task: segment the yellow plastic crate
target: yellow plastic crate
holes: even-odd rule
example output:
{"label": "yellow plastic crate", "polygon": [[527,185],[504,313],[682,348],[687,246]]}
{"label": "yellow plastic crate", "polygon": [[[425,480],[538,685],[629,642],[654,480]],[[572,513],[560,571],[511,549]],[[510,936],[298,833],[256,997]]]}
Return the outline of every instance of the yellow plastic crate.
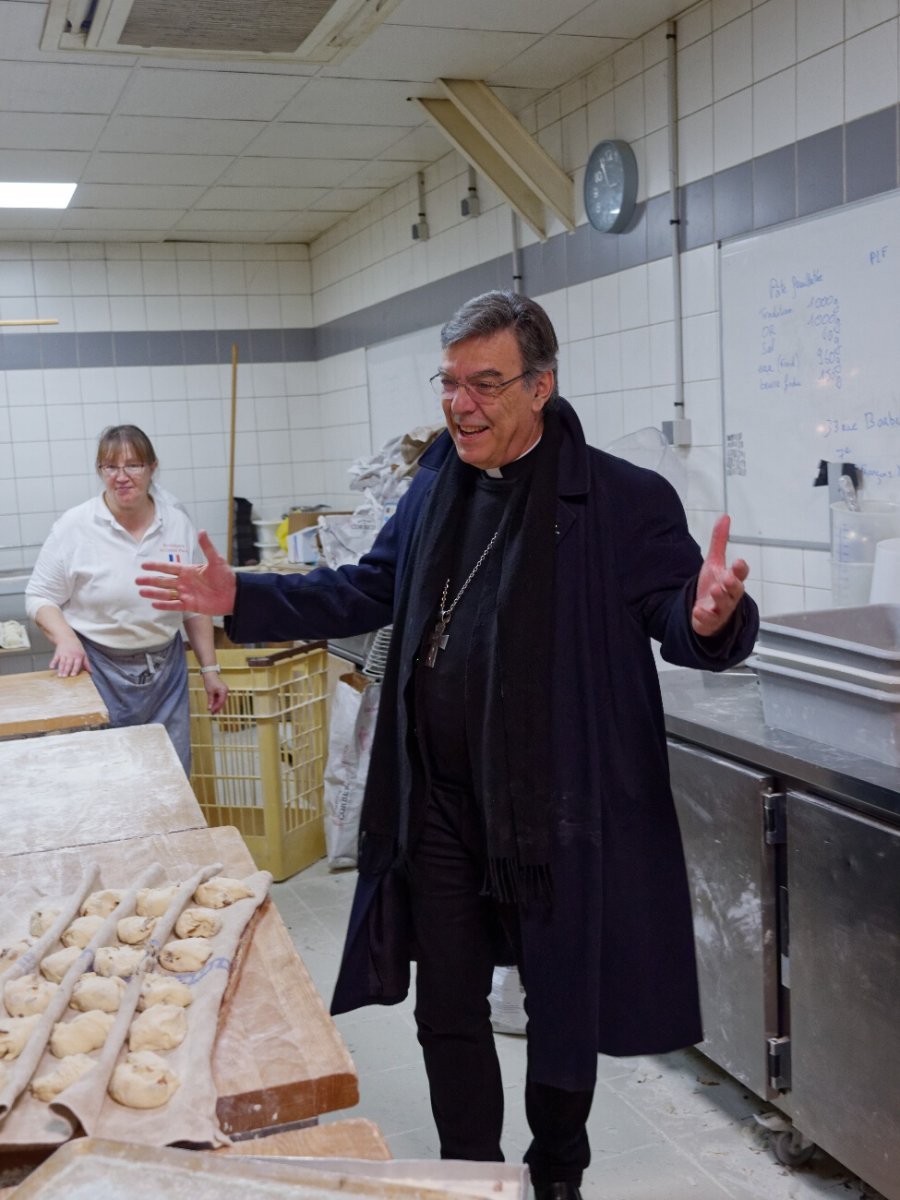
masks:
{"label": "yellow plastic crate", "polygon": [[258,868],[269,870],[277,881],[290,876],[324,856],[323,783],[327,741],[327,650],[324,642],[275,651],[241,648],[217,650],[217,660],[230,691],[223,711],[214,717],[208,713],[206,692],[195,656],[188,652],[192,766],[191,783],[209,826],[235,826],[241,833]]}

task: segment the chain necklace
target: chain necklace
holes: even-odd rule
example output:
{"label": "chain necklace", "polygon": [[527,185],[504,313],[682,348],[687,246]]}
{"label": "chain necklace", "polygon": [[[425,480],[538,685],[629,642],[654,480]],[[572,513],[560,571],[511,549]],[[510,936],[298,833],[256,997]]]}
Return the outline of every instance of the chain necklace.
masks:
{"label": "chain necklace", "polygon": [[432,668],[436,665],[438,652],[446,648],[449,636],[445,631],[459,602],[471,583],[495,542],[499,534],[499,528],[494,533],[449,607],[445,608],[451,579],[446,579],[439,606],[439,618],[427,640],[425,665]]}

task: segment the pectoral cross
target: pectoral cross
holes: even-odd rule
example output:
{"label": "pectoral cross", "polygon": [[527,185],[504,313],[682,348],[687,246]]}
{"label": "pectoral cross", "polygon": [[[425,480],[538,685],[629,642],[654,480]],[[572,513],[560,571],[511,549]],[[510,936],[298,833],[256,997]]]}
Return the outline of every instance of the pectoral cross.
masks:
{"label": "pectoral cross", "polygon": [[445,631],[450,619],[439,618],[427,640],[427,647],[425,665],[431,668],[436,666],[438,651],[446,648],[449,636]]}

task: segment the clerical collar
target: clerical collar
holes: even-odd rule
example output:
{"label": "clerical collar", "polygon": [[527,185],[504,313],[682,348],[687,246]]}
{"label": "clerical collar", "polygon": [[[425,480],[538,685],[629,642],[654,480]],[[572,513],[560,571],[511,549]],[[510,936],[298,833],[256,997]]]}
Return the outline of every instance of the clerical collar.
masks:
{"label": "clerical collar", "polygon": [[515,466],[533,452],[540,443],[540,437],[532,446],[516,459],[501,467],[488,468],[484,470],[483,474],[489,478],[500,479],[510,475],[516,475]]}

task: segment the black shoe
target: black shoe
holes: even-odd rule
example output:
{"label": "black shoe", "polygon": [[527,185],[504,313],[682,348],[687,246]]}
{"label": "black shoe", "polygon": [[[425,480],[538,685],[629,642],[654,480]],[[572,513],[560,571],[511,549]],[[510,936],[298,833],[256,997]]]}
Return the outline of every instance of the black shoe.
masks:
{"label": "black shoe", "polygon": [[566,1181],[561,1182],[537,1183],[533,1184],[535,1200],[582,1200],[582,1195],[579,1184]]}

